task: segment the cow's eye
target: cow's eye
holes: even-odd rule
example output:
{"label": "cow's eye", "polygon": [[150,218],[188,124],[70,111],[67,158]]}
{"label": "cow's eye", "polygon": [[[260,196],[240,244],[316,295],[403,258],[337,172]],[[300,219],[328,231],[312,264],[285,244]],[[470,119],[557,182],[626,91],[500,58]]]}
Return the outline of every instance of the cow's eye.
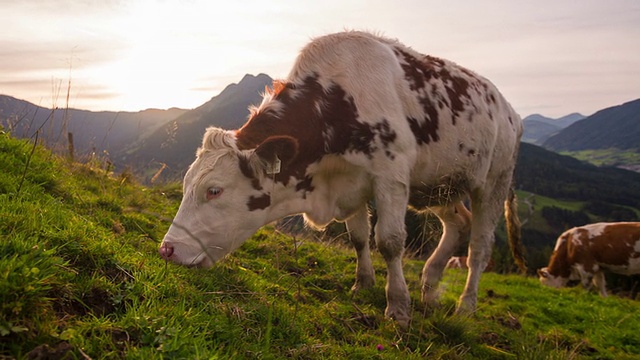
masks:
{"label": "cow's eye", "polygon": [[222,193],[222,188],[214,187],[210,187],[209,189],[208,187],[206,194],[207,200],[211,200],[219,197]]}

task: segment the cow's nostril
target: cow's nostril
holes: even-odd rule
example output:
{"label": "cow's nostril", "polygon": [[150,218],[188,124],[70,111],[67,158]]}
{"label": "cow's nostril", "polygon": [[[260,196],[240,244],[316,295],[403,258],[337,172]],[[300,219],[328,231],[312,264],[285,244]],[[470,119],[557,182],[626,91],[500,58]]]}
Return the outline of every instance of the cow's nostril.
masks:
{"label": "cow's nostril", "polygon": [[165,243],[163,243],[159,249],[160,256],[166,260],[168,260],[172,255],[174,251],[174,249],[172,245]]}

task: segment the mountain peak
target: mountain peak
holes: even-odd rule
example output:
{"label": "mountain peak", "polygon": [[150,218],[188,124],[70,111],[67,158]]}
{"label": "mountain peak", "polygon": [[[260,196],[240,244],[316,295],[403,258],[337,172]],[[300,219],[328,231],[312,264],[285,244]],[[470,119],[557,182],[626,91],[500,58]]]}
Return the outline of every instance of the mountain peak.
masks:
{"label": "mountain peak", "polygon": [[640,136],[640,98],[626,103],[601,110],[592,115],[573,124],[544,142],[543,147],[557,151],[577,151],[589,149],[607,149],[611,148],[624,149],[637,149]]}

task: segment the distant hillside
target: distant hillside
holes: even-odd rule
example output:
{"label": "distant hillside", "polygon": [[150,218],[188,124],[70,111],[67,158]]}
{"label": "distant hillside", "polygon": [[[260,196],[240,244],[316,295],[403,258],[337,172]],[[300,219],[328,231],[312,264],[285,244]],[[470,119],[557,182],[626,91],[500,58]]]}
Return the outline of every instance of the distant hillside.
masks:
{"label": "distant hillside", "polygon": [[548,118],[538,114],[530,115],[523,119],[524,129],[522,141],[539,145],[543,143],[548,138],[561,130],[577,121],[584,119],[586,117],[578,113],[573,113],[557,119]]}
{"label": "distant hillside", "polygon": [[15,136],[24,138],[33,136],[36,131],[40,130],[39,139],[50,146],[63,145],[66,149],[67,139],[67,132],[73,133],[75,150],[79,154],[86,154],[94,150],[99,153],[105,151],[112,153],[130,143],[134,141],[145,132],[158,126],[183,114],[188,110],[174,108],[167,110],[150,109],[138,112],[95,112],[83,110],[58,108],[50,109],[8,96],[0,95],[0,124]]}
{"label": "distant hillside", "polygon": [[537,146],[522,142],[515,174],[516,187],[522,190],[557,199],[587,201],[600,201],[619,205],[630,206],[640,210],[640,174],[632,171],[608,167],[600,167],[549,151]]}
{"label": "distant hillside", "polygon": [[621,105],[603,109],[588,117],[569,126],[558,133],[552,136],[543,143],[543,147],[556,151],[578,151],[592,149],[604,149],[615,148],[623,150],[640,149],[640,98]]}
{"label": "distant hillside", "polygon": [[246,122],[249,114],[248,106],[253,104],[258,105],[262,98],[261,93],[264,92],[265,86],[271,85],[272,80],[268,75],[261,74],[257,76],[247,75],[237,84],[232,84],[226,87],[220,94],[201,106],[185,113],[173,121],[165,124],[146,137],[129,146],[117,154],[118,162],[127,164],[137,169],[158,169],[160,163],[168,165],[167,173],[175,175],[183,173],[194,158],[195,151],[201,142],[205,129],[210,126],[215,126],[227,129],[236,129]]}

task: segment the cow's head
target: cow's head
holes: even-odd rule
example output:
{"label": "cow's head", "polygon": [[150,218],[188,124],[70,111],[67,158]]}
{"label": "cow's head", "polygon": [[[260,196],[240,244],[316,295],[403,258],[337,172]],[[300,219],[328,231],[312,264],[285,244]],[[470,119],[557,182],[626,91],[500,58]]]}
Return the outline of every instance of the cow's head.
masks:
{"label": "cow's head", "polygon": [[544,267],[537,270],[537,273],[539,277],[541,284],[549,287],[556,288],[560,288],[566,286],[566,285],[570,279],[565,277],[560,276],[556,276],[550,273],[548,267]]}
{"label": "cow's head", "polygon": [[278,171],[277,167],[287,163],[297,154],[297,141],[289,137],[269,137],[255,149],[242,151],[237,148],[235,133],[216,128],[208,128],[204,136],[202,146],[198,150],[196,160],[192,163],[184,178],[183,189],[183,198],[178,211],[159,249],[160,255],[165,259],[182,265],[210,267],[215,262],[236,249],[261,226],[271,220],[269,210],[273,185],[265,186],[271,179],[270,174]]}

